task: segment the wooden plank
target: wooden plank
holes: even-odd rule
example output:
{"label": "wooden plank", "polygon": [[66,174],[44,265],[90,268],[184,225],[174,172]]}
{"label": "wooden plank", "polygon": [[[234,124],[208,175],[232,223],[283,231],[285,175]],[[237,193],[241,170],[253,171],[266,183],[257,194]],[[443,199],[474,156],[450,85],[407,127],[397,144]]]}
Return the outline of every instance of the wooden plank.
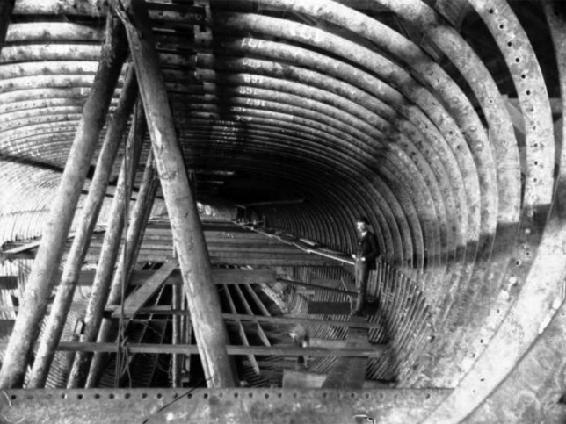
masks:
{"label": "wooden plank", "polygon": [[[193,334],[192,324],[188,312],[188,304],[185,296],[181,307],[186,313],[185,315],[181,315],[181,319],[183,336],[181,342],[181,343],[186,344],[192,344]],[[182,376],[182,382],[189,382],[191,374],[191,356],[191,354],[184,355],[184,360]]]}
{"label": "wooden plank", "polygon": [[[310,338],[305,342],[307,347],[317,348],[334,349],[341,349],[345,348],[352,347],[352,343],[350,339],[342,340],[332,340],[317,338]],[[369,348],[372,346],[367,339],[367,333],[365,339],[360,341],[355,347],[360,347]]]}
{"label": "wooden plank", "polygon": [[[212,269],[213,282],[218,285],[227,284],[261,284],[274,283],[277,277],[274,271],[269,269],[246,270],[234,269]],[[156,272],[152,270],[137,270],[132,273],[130,281],[130,285],[141,285]],[[94,278],[95,270],[83,270],[80,274],[77,283],[80,286],[90,286]],[[169,276],[165,280],[164,284],[182,284],[182,279],[177,267],[175,268]],[[2,278],[15,278],[17,283],[17,277],[0,277],[0,288],[3,283]]]}
{"label": "wooden plank", "polygon": [[[172,355],[171,360],[171,382],[173,388],[181,387],[181,370],[180,366],[184,355]],[[174,344],[187,343],[181,340],[181,316],[173,315],[171,318],[172,329],[171,327],[171,343]],[[176,285],[172,287],[172,306],[177,309],[180,309],[185,300],[185,298],[182,285]]]}
{"label": "wooden plank", "polygon": [[[222,313],[223,320],[238,320],[254,322],[265,322],[275,324],[295,324],[299,323],[308,325],[319,326],[357,327],[370,329],[371,328],[382,328],[379,323],[352,321],[346,321],[323,319],[325,320],[309,318],[305,316],[295,316],[291,317],[277,316],[268,316],[240,314]],[[181,315],[190,315],[188,311],[180,310],[172,310],[170,306],[164,305],[156,305],[158,306],[141,308],[136,312],[139,314],[146,314],[153,313],[163,315],[170,315],[174,314]],[[114,312],[118,306],[111,306],[107,308],[107,312]]]}
{"label": "wooden plank", "polygon": [[263,234],[267,237],[277,239],[284,243],[292,245],[298,249],[310,255],[310,254],[314,255],[322,260],[326,258],[344,265],[353,265],[354,263],[353,259],[348,255],[331,249],[320,247],[313,247],[310,243],[316,243],[309,240],[309,243],[302,243],[299,238],[292,234],[287,234],[281,231],[277,231],[276,229],[271,229],[263,230],[259,228],[250,227],[251,230],[259,234]]}
{"label": "wooden plank", "polygon": [[215,284],[259,284],[274,283],[276,280],[276,275],[274,271],[266,269],[264,270],[240,270],[218,269],[212,269],[212,278]]}
{"label": "wooden plank", "polygon": [[[249,254],[243,255],[237,254],[233,255],[224,254],[214,255],[210,255],[210,260],[212,264],[222,264],[238,266],[245,266],[245,265],[266,267],[285,266],[309,266],[332,267],[338,266],[336,262],[329,260],[322,259],[319,257],[304,255],[299,252],[298,254],[270,255]],[[165,262],[174,258],[170,249],[146,249],[142,248],[137,259],[137,263],[152,262]],[[96,264],[98,259],[97,250],[95,249],[90,251],[85,258],[85,263],[92,264]],[[63,258],[66,259],[66,253]]]}
{"label": "wooden plank", "polygon": [[307,288],[322,290],[333,292],[343,293],[347,295],[357,295],[357,291],[353,290],[346,290],[338,288],[334,288],[319,284],[320,280],[313,279],[313,283],[310,283],[282,278],[278,277],[277,282],[293,285],[299,286],[303,286]]}
{"label": "wooden plank", "polygon": [[[125,316],[132,316],[140,309],[163,284],[167,278],[178,266],[177,262],[172,260],[163,264],[161,268],[156,271],[135,291],[128,296],[124,301],[123,310]],[[121,308],[117,308],[115,312],[112,315],[113,318],[118,318],[121,313]]]}
{"label": "wooden plank", "polygon": [[[264,322],[274,324],[303,324],[311,326],[326,326],[370,328],[381,328],[381,324],[374,322],[365,322],[345,321],[326,319],[323,320],[310,318],[306,315],[284,316],[272,316],[270,317],[255,315],[222,313],[222,318],[229,321],[238,320],[250,322]],[[137,314],[177,315],[181,315],[189,317],[190,323],[190,313],[186,310],[176,310],[167,305],[158,305],[151,307],[143,307],[138,310]],[[18,312],[18,307],[0,307],[0,312]],[[112,305],[106,307],[106,312],[110,314],[114,313],[119,307],[118,305]],[[133,316],[127,316],[130,320]]]}
{"label": "wooden plank", "polygon": [[318,278],[314,277],[309,279],[309,283],[315,285],[322,287],[333,289],[339,289],[340,286],[341,288],[341,281],[339,280],[334,280],[326,278]]}
{"label": "wooden plank", "polygon": [[215,251],[210,251],[210,257],[229,258],[234,260],[281,259],[299,259],[312,262],[323,262],[326,261],[322,258],[305,254],[298,250],[294,251],[278,251],[274,250],[258,249],[254,252],[247,252],[243,249],[233,249],[235,250]]}
{"label": "wooden plank", "polygon": [[[247,356],[251,354],[258,356],[279,356],[286,357],[309,356],[318,357],[335,356],[342,357],[346,356],[351,357],[380,357],[383,353],[383,348],[378,345],[373,349],[353,348],[332,350],[319,348],[304,348],[293,345],[281,344],[268,347],[266,346],[250,346],[226,345],[229,356]],[[128,345],[128,354],[200,354],[197,345],[193,344],[179,344],[132,343]],[[94,342],[62,341],[58,346],[58,350],[63,351],[92,352],[116,352],[118,346],[113,342]],[[0,343],[0,349],[4,349],[7,343]]]}
{"label": "wooden plank", "polygon": [[306,257],[271,258],[255,257],[251,256],[246,258],[240,257],[211,256],[211,262],[215,264],[239,265],[262,266],[272,267],[281,266],[310,266],[333,267],[337,266],[335,262],[327,261],[322,261],[319,259],[313,259]]}

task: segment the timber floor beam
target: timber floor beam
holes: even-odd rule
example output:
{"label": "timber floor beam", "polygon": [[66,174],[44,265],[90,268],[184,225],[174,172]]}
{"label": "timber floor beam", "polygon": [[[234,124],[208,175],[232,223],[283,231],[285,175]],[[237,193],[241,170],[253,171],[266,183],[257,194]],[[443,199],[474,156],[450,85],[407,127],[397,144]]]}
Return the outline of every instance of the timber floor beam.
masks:
{"label": "timber floor beam", "polygon": [[[382,324],[375,322],[359,322],[324,319],[315,319],[304,316],[296,316],[292,317],[282,316],[267,316],[244,314],[222,313],[223,320],[250,322],[260,322],[274,324],[303,324],[307,325],[349,327],[355,327],[371,329],[372,328],[382,328]],[[139,308],[137,314],[175,315],[185,315],[190,317],[190,312],[181,309],[175,310],[169,306],[163,305],[159,306]],[[117,318],[119,315],[119,309],[116,307],[109,307],[107,312],[112,314],[112,317]]]}
{"label": "timber floor beam", "polygon": [[[356,322],[326,319],[318,319],[310,318],[306,315],[290,317],[286,316],[264,316],[241,314],[223,313],[222,318],[226,321],[238,321],[254,323],[261,322],[268,324],[283,325],[303,324],[309,326],[357,327],[370,329],[375,328],[382,328],[382,324],[375,322]],[[137,315],[151,314],[162,315],[180,315],[190,318],[189,311],[182,309],[171,309],[170,306],[159,305],[157,306],[140,308],[137,312]],[[117,319],[119,315],[119,306],[107,307],[106,313]],[[0,312],[18,312],[18,307],[1,307]],[[128,318],[133,320],[135,317],[129,316]]]}
{"label": "timber floor beam", "polygon": [[[328,356],[347,357],[379,357],[383,355],[386,349],[384,345],[376,345],[372,348],[351,348],[335,349],[313,348],[304,348],[293,345],[253,346],[226,345],[226,348],[229,355],[234,356],[247,356],[251,355],[262,356],[288,356],[293,357],[303,356],[324,357]],[[191,344],[177,344],[134,343],[126,345],[128,354],[184,354],[199,355],[199,350],[197,345]],[[117,345],[113,342],[95,342],[63,341],[58,344],[57,350],[62,351],[89,352],[105,352],[110,353],[118,351]],[[5,348],[5,343],[1,343],[0,348]]]}

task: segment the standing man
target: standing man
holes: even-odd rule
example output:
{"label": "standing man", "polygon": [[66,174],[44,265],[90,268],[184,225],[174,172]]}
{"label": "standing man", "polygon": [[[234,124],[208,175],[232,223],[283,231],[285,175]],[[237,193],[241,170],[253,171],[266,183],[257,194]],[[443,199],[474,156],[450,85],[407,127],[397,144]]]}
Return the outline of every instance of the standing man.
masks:
{"label": "standing man", "polygon": [[365,217],[361,217],[356,220],[356,227],[359,235],[358,240],[357,253],[351,256],[355,259],[355,274],[356,286],[358,290],[358,297],[355,309],[352,314],[358,316],[362,315],[366,300],[367,283],[370,270],[376,269],[376,261],[379,255],[377,241],[375,235],[369,231],[369,222]]}

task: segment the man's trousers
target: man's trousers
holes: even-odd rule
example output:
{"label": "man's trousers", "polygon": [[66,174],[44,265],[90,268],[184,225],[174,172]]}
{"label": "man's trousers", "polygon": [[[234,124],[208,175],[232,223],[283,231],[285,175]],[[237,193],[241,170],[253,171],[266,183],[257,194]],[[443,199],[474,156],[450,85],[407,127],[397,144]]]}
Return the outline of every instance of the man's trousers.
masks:
{"label": "man's trousers", "polygon": [[367,285],[369,274],[369,270],[368,263],[365,261],[356,260],[355,267],[355,274],[356,288],[358,291],[358,296],[355,311],[360,312],[363,308],[366,301],[366,297]]}

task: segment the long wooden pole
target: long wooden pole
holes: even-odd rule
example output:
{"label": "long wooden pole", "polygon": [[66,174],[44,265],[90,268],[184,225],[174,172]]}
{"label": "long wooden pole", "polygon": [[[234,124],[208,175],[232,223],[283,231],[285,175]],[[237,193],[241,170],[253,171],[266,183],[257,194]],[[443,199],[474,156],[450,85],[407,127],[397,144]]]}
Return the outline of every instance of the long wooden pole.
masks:
{"label": "long wooden pole", "polygon": [[[210,264],[195,199],[190,187],[183,155],[179,145],[167,94],[157,55],[153,34],[144,1],[134,0],[121,3],[117,1],[114,4],[126,28],[130,48],[137,74],[156,162],[156,166],[160,177],[164,198],[171,223],[174,244],[177,251],[189,307],[194,324],[195,335],[208,387],[233,387],[236,382],[232,369],[226,347],[228,341],[227,332],[221,317],[220,300],[212,280]],[[133,16],[133,24],[129,19]]]}
{"label": "long wooden pole", "polygon": [[[384,355],[388,350],[387,345],[373,345],[369,347],[353,348],[340,348],[298,347],[294,345],[286,344],[281,345],[265,346],[255,346],[227,345],[226,349],[229,355],[234,356],[246,356],[250,355],[263,356],[307,356],[326,357],[330,356],[345,357],[351,356],[374,357],[379,357]],[[198,346],[187,344],[181,345],[150,343],[133,343],[128,345],[128,352],[132,354],[201,354],[201,350]],[[63,341],[57,348],[61,351],[94,352],[117,352],[118,348],[116,344],[112,342],[108,343]]]}
{"label": "long wooden pole", "polygon": [[47,302],[52,290],[54,277],[61,261],[63,250],[84,182],[109,107],[113,92],[119,77],[122,65],[126,57],[125,40],[122,27],[119,21],[108,15],[107,19],[105,43],[102,48],[100,63],[88,98],[84,106],[82,118],[77,130],[61,180],[51,206],[48,219],[42,233],[41,244],[35,259],[15,325],[4,355],[4,360],[0,375],[0,388],[19,387],[23,384],[24,376],[32,346],[38,334],[40,323],[46,312]]}
{"label": "long wooden pole", "polygon": [[[154,201],[159,183],[154,165],[153,154],[150,149],[140,188],[136,202],[132,210],[126,236],[126,243],[122,246],[122,250],[120,256],[120,261],[113,277],[110,293],[108,298],[107,305],[117,305],[120,303],[121,287],[121,283],[124,278],[129,282],[131,277],[136,260]],[[96,352],[92,359],[85,387],[88,388],[96,387],[98,379],[102,370],[102,365],[104,358],[104,354],[100,352]],[[109,338],[111,329],[111,320],[104,319],[101,325],[98,336],[98,341],[106,342]]]}
{"label": "long wooden pole", "polygon": [[58,287],[50,314],[43,332],[40,337],[40,343],[34,360],[31,378],[26,388],[40,388],[44,386],[54,355],[56,347],[60,340],[61,336],[74,295],[77,281],[90,243],[92,232],[97,222],[100,210],[104,201],[109,179],[114,161],[122,138],[127,129],[127,124],[138,94],[137,84],[132,65],[128,70],[124,86],[121,92],[119,103],[115,111],[105,136],[104,143],[99,155],[95,171],[83,209],[82,218],[78,224],[72,244],[63,270],[61,283]]}
{"label": "long wooden pole", "polygon": [[[180,365],[183,355],[173,354],[171,358],[171,379],[172,387],[175,388],[180,387]],[[171,342],[174,346],[180,344],[180,316],[174,314],[171,318],[172,329],[171,338]],[[172,304],[175,309],[181,309],[181,302],[185,301],[182,295],[182,285],[175,285],[171,287],[172,291]]]}
{"label": "long wooden pole", "polygon": [[[91,293],[84,320],[85,324],[82,340],[89,342],[96,341],[108,295],[114,269],[118,255],[125,218],[123,213],[130,199],[135,172],[134,171],[139,160],[143,138],[144,121],[141,105],[136,108],[128,136],[126,152],[122,161],[116,190],[111,207],[109,222],[106,229],[104,241],[102,246],[95,276],[91,289]],[[82,352],[76,356],[68,381],[68,388],[74,388],[81,387],[86,380],[91,354]]]}

